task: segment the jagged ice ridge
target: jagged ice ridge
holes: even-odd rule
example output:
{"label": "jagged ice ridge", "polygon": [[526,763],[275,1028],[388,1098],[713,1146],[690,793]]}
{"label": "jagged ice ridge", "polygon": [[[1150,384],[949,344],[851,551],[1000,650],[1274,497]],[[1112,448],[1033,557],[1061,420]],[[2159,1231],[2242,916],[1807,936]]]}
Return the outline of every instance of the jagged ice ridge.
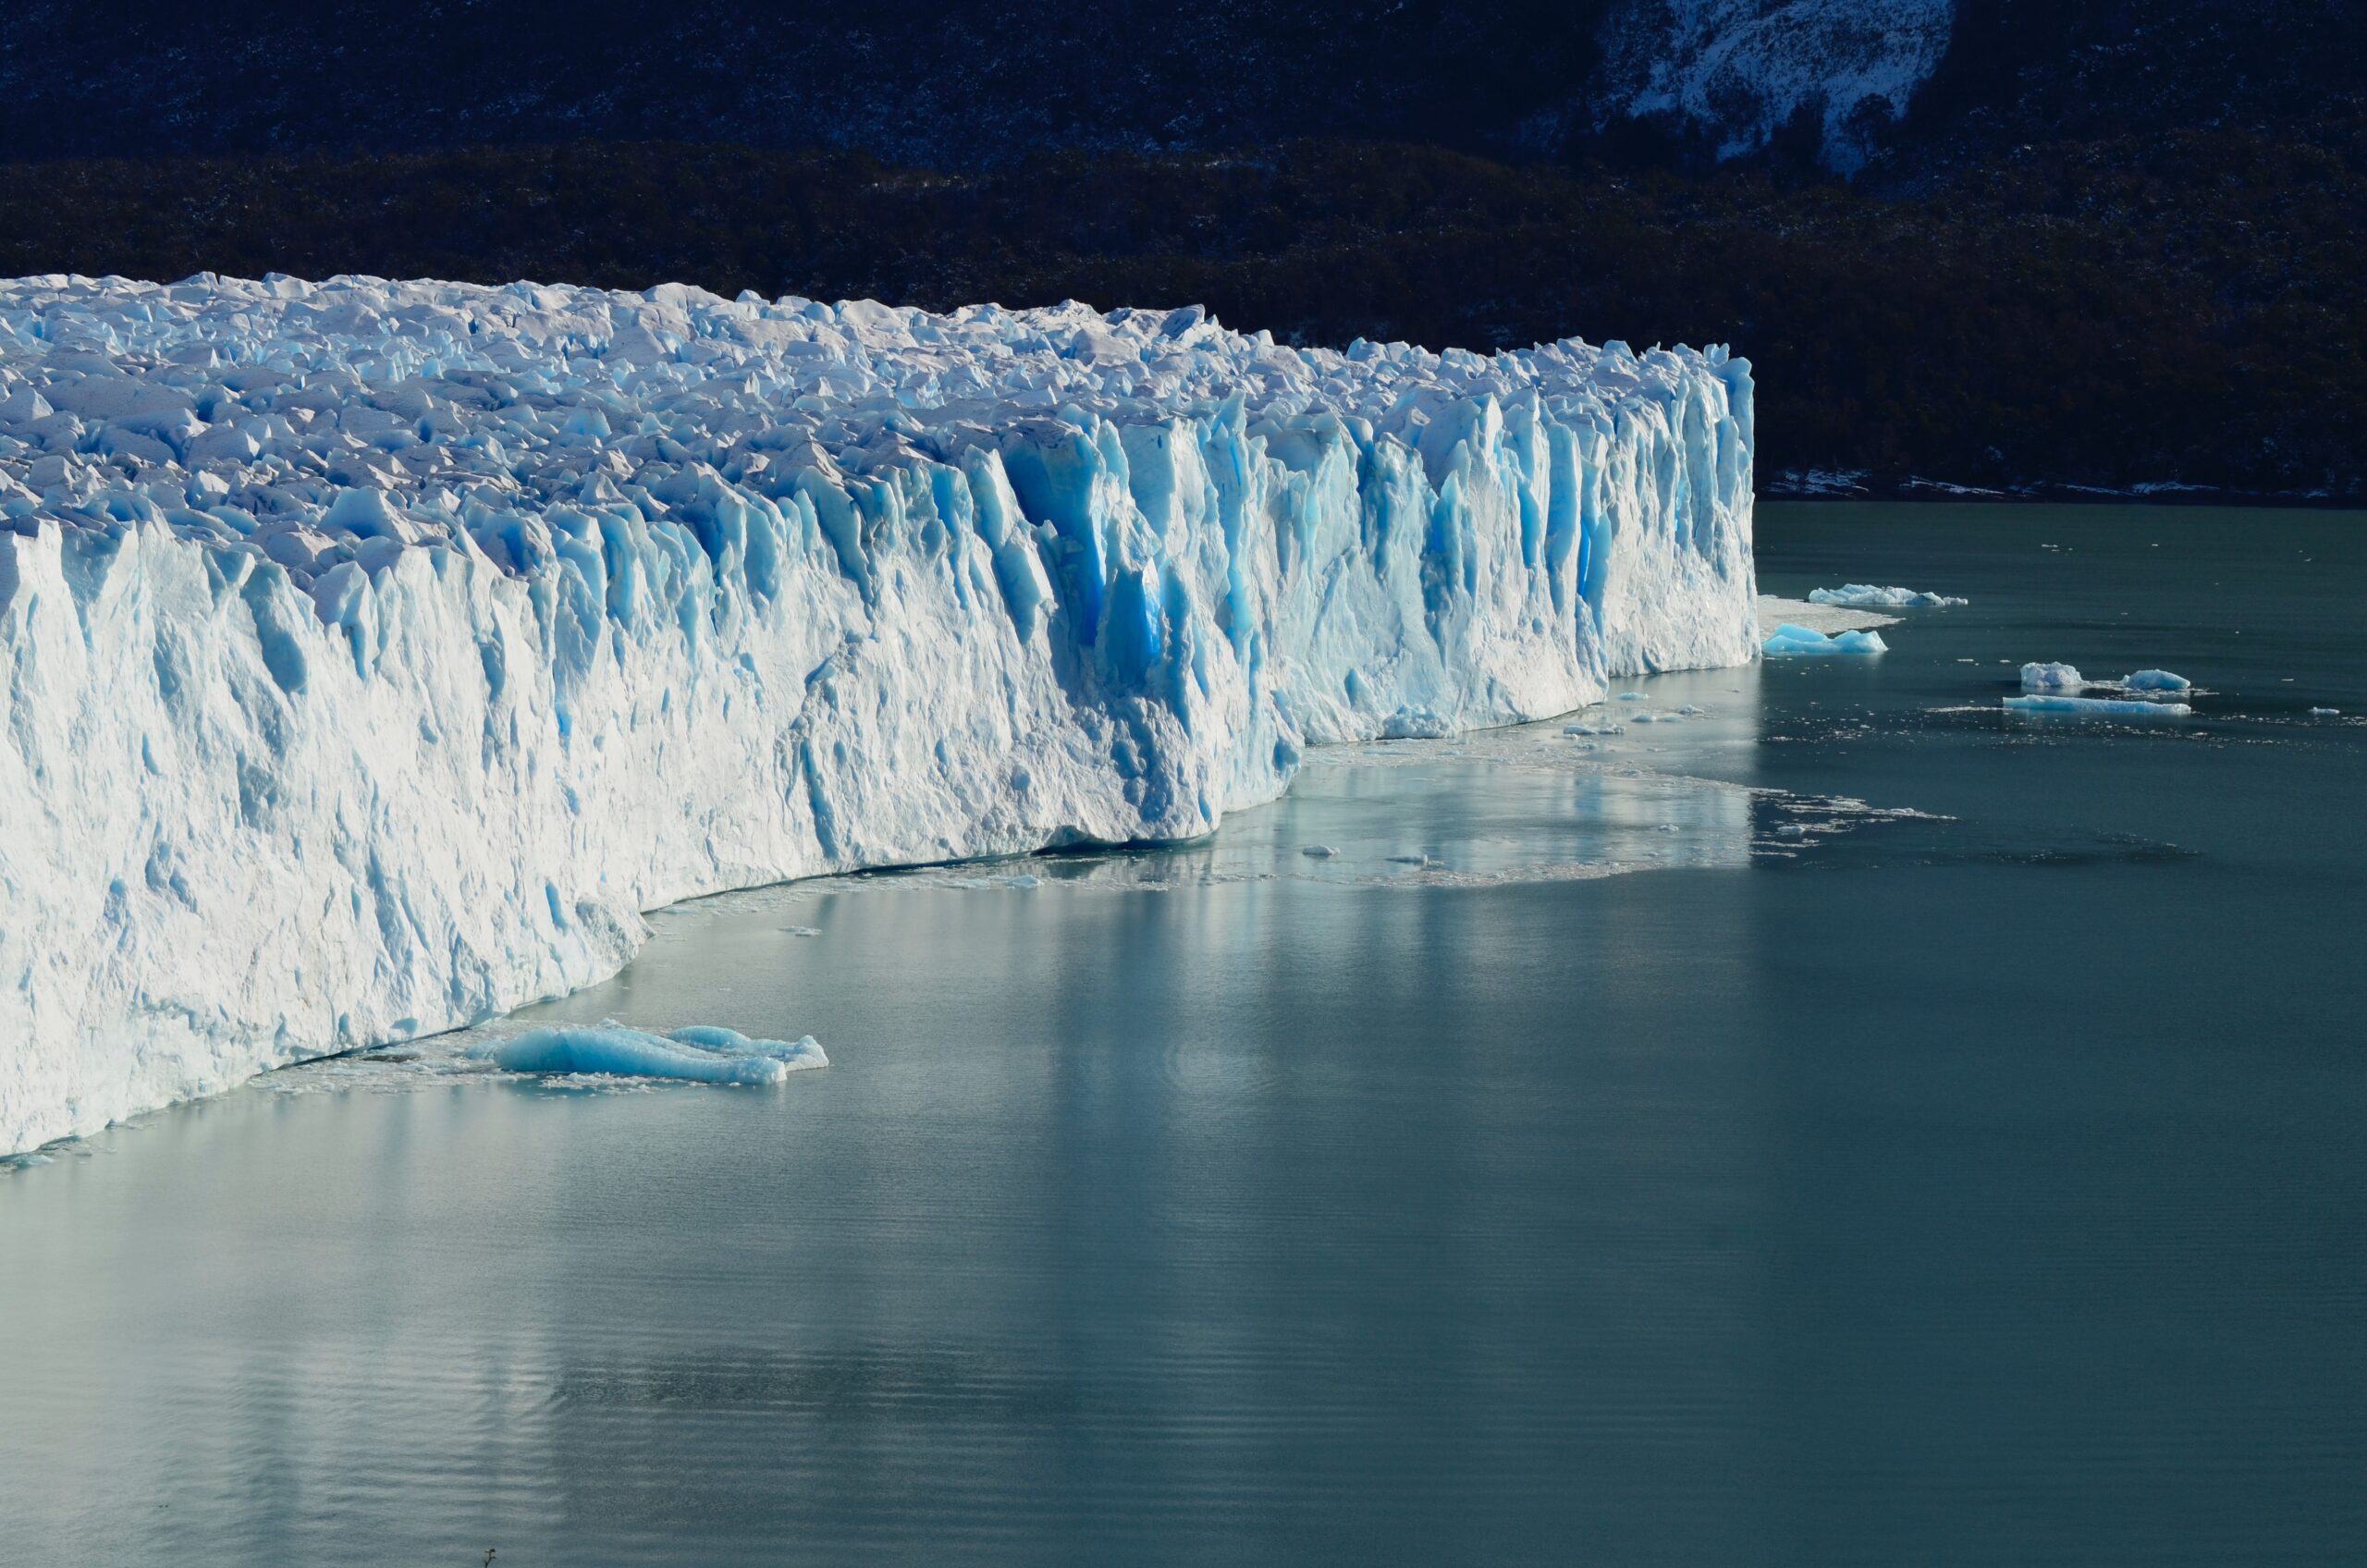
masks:
{"label": "jagged ice ridge", "polygon": [[1754,653],[1748,363],[1724,354],[1565,342],[1488,357],[1391,345],[1299,350],[1184,311],[920,310],[701,293],[202,276],[173,286],[53,276],[0,284],[0,1150],[21,1149],[300,1059],[468,1023],[613,974],[643,939],[642,912],[699,893],[856,867],[995,855],[1084,841],[1187,839],[1284,789],[1306,744],[1537,719],[1596,701],[1614,675],[1748,661]]}

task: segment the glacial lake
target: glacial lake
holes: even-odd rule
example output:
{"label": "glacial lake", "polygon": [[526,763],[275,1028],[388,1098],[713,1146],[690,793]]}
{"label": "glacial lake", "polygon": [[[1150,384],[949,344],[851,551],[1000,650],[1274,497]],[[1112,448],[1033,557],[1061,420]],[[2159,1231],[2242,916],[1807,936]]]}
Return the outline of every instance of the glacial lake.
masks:
{"label": "glacial lake", "polygon": [[[1764,590],[1873,581],[1970,596],[1883,630],[1889,654],[1619,681],[1602,709],[1513,731],[1318,753],[1292,796],[1170,852],[1036,859],[795,885],[680,907],[616,981],[525,1016],[817,1035],[834,1064],[767,1089],[552,1084],[463,1067],[448,1040],[280,1072],[0,1171],[0,1562],[127,1566],[638,1564],[1101,1563],[2336,1564],[2367,1561],[2367,515],[2189,508],[1763,505],[1758,521]],[[2006,717],[2017,665],[2054,658],[2103,677],[2160,665],[2199,682],[2192,718],[2121,724]]]}

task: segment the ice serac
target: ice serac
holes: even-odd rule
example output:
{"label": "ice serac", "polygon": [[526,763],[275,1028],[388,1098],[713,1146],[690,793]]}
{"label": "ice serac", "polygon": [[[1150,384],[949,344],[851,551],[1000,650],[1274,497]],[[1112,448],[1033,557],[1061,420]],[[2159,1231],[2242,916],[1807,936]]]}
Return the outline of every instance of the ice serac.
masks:
{"label": "ice serac", "polygon": [[1336,353],[1227,331],[1197,311],[919,310],[705,293],[202,276],[170,286],[50,276],[0,283],[0,1148],[20,1148],[302,1058],[465,1023],[612,974],[643,938],[642,912],[697,893],[854,867],[1000,854],[1077,841],[1190,839],[1284,788],[1307,744],[1530,720],[1597,700],[1611,676],[1752,657],[1751,379],[1738,358],[1569,341],[1488,357],[1360,343]]}

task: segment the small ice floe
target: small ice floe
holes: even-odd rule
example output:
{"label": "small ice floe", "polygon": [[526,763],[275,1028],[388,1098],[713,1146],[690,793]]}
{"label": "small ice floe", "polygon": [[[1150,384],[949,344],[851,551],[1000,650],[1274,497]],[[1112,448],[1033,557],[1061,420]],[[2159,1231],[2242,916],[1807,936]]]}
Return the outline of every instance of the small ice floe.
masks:
{"label": "small ice floe", "polygon": [[1394,855],[1388,857],[1389,863],[1419,866],[1430,864],[1430,857],[1426,853]]}
{"label": "small ice floe", "polygon": [[1703,716],[1709,711],[1699,705],[1687,704],[1680,706],[1676,711],[1680,717],[1699,717]]}
{"label": "small ice floe", "polygon": [[1616,735],[1625,733],[1625,725],[1610,722],[1596,723],[1579,722],[1565,726],[1563,732],[1566,736],[1585,737]]}
{"label": "small ice floe", "polygon": [[1338,853],[1336,847],[1321,844],[1310,844],[1303,847],[1301,852],[1305,856],[1317,859],[1326,859],[1333,857]]}
{"label": "small ice floe", "polygon": [[2076,667],[2061,663],[2026,663],[2020,668],[2020,683],[2025,692],[2078,692],[2088,684]]}
{"label": "small ice floe", "polygon": [[1007,886],[1020,889],[1030,889],[1042,887],[1042,882],[1040,878],[1031,874],[1022,874],[1009,877]]}
{"label": "small ice floe", "polygon": [[1620,702],[1641,702],[1645,700],[1645,694],[1638,692],[1629,692],[1617,694]]}
{"label": "small ice floe", "polygon": [[530,1029],[519,1035],[470,1047],[465,1054],[511,1072],[538,1074],[582,1074],[662,1078],[725,1084],[762,1084],[780,1082],[790,1072],[828,1066],[827,1054],[811,1035],[793,1042],[755,1040],[730,1029],[693,1025],[662,1036],[608,1021],[597,1025],[565,1024]]}
{"label": "small ice floe", "polygon": [[2340,717],[2341,710],[2332,707],[2313,706],[2308,711],[2311,717]]}
{"label": "small ice floe", "polygon": [[1895,587],[1852,583],[1838,589],[1821,588],[1811,591],[1808,598],[1811,604],[1864,609],[1886,609],[1926,606],[1936,607],[1967,606],[1969,599]]}
{"label": "small ice floe", "polygon": [[2143,669],[2129,674],[2121,684],[2128,690],[2148,692],[2186,692],[2191,690],[2192,684],[2188,679],[2163,669]]}
{"label": "small ice floe", "polygon": [[1840,632],[1832,636],[1797,625],[1784,622],[1762,643],[1762,654],[1768,657],[1848,655],[1879,655],[1888,650],[1879,633],[1870,631]]}
{"label": "small ice floe", "polygon": [[792,925],[779,927],[782,934],[801,937],[810,937],[821,936],[821,931],[817,927]]}
{"label": "small ice floe", "polygon": [[2188,704],[2132,699],[2111,699],[2060,695],[2037,694],[2003,698],[2005,708],[2020,714],[2132,717],[2188,717],[2193,711]]}
{"label": "small ice floe", "polygon": [[1775,832],[1779,837],[1795,838],[1804,836],[1805,829],[1802,825],[1795,823],[1787,823],[1777,826]]}

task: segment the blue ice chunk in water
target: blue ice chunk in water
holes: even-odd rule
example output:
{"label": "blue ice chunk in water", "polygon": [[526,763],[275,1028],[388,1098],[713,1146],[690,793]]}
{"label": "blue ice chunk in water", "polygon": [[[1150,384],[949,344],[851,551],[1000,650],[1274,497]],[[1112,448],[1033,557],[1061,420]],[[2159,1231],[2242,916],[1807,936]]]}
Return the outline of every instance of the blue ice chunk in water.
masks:
{"label": "blue ice chunk in water", "polygon": [[[599,1025],[565,1024],[534,1028],[516,1035],[471,1047],[467,1055],[491,1060],[505,1070],[525,1073],[593,1074],[665,1078],[725,1084],[762,1084],[780,1082],[791,1069],[791,1061],[759,1047],[794,1053],[810,1045],[817,1059],[821,1049],[809,1039],[786,1047],[778,1042],[755,1042],[727,1029],[691,1032],[736,1043],[732,1051],[681,1039],[670,1039],[608,1022]],[[799,1065],[824,1065],[818,1059]]]}
{"label": "blue ice chunk in water", "polygon": [[2042,694],[2003,698],[2006,709],[2022,714],[2153,717],[2189,716],[2192,711],[2189,704],[2126,699],[2109,699]]}
{"label": "blue ice chunk in water", "polygon": [[2184,677],[2162,669],[2143,669],[2130,674],[2123,683],[2128,690],[2138,691],[2185,692],[2191,689],[2191,682]]}
{"label": "blue ice chunk in water", "polygon": [[1765,656],[1818,656],[1840,655],[1876,655],[1887,652],[1887,645],[1877,633],[1870,631],[1844,631],[1830,637],[1814,630],[1784,622],[1761,645]]}
{"label": "blue ice chunk in water", "polygon": [[733,1056],[767,1058],[782,1063],[791,1071],[828,1066],[828,1057],[816,1038],[810,1034],[791,1042],[751,1038],[736,1031],[718,1026],[694,1025],[670,1031],[667,1037],[672,1041]]}

